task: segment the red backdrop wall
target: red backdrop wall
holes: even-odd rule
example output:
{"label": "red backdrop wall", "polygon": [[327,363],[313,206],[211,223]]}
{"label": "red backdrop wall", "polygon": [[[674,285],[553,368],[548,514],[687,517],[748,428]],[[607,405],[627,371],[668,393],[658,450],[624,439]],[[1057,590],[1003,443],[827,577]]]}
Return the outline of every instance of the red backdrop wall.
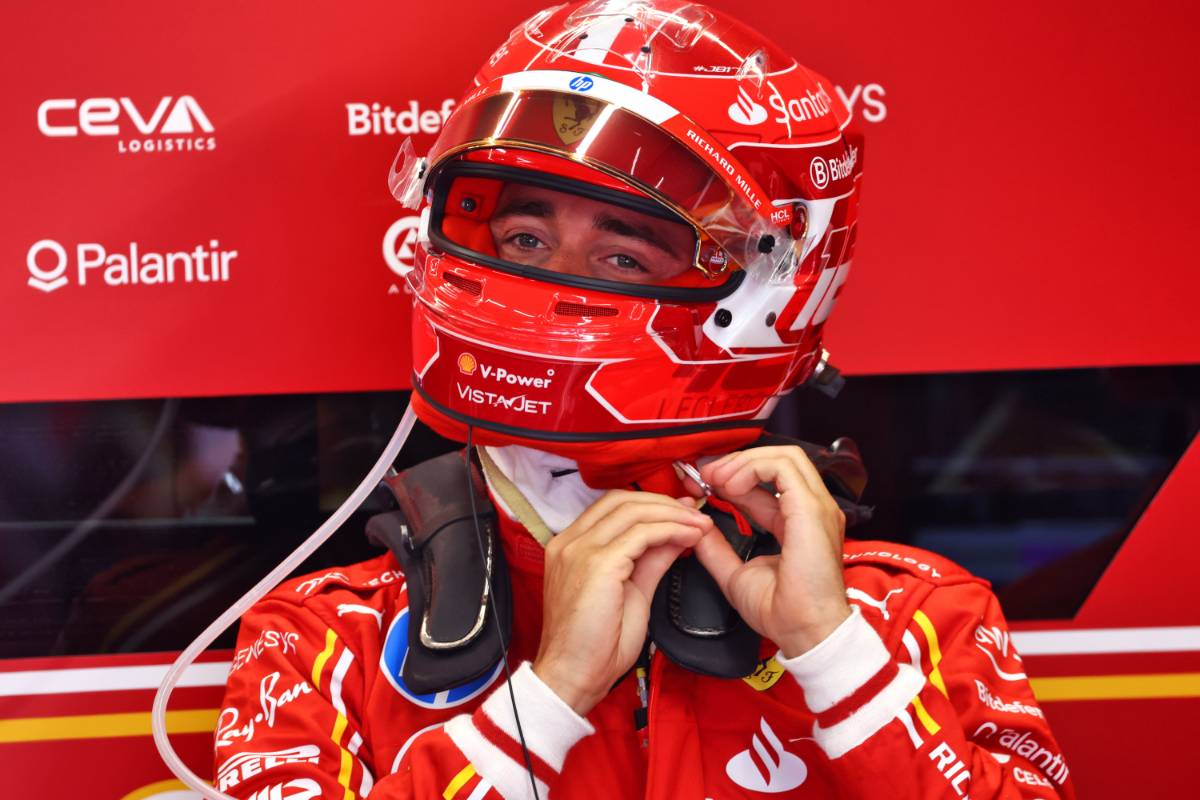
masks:
{"label": "red backdrop wall", "polygon": [[[403,135],[364,131],[367,109],[391,110],[422,152],[480,61],[538,2],[490,6],[470,0],[459,4],[356,3],[346,8],[219,2],[188,10],[149,2],[88,4],[69,13],[36,4],[9,13],[11,43],[2,51],[6,184],[2,202],[0,305],[0,401],[399,388],[407,385],[406,295],[388,292],[397,282],[383,254],[389,227],[405,215],[387,194],[384,177]],[[1195,71],[1196,11],[1181,3],[1099,9],[1087,3],[977,5],[856,2],[801,7],[775,1],[739,6],[736,12],[833,79],[863,121],[868,137],[865,205],[856,267],[828,332],[837,363],[853,374],[1185,362],[1200,360],[1200,341],[1189,308],[1200,229],[1192,223],[1200,109],[1180,92]],[[105,281],[106,260],[135,246],[139,254],[205,251],[229,254],[216,280],[187,282],[180,265],[173,283],[124,283],[118,264]],[[406,230],[386,242],[394,259]]]}
{"label": "red backdrop wall", "polygon": [[[406,388],[408,299],[392,267],[406,256],[407,215],[386,192],[386,172],[404,135],[369,128],[370,112],[391,110],[421,152],[431,145],[443,117],[480,62],[539,2],[291,4],[220,1],[186,6],[139,1],[57,7],[30,3],[4,12],[7,46],[0,49],[5,185],[0,204],[0,402]],[[1200,108],[1188,94],[1197,72],[1197,7],[1179,2],[1115,6],[1081,2],[992,4],[849,2],[803,5],[777,0],[745,5],[718,0],[836,82],[867,134],[865,200],[855,268],[827,331],[834,362],[852,374],[1199,362],[1194,255],[1200,242],[1193,183],[1200,171]],[[1142,746],[1127,789],[1146,795],[1144,779],[1163,780],[1161,796],[1200,777],[1185,754],[1183,716],[1192,699],[1050,705],[1084,796],[1104,796],[1119,782],[1112,760]],[[1183,587],[1200,565],[1195,549],[1178,548],[1165,568],[1158,556],[1185,523],[1200,476],[1195,446],[1156,499],[1075,623],[1091,627],[1200,624],[1194,602],[1140,602],[1149,584]],[[63,763],[70,746],[0,745],[0,764],[24,786],[39,786],[31,762]],[[136,254],[192,253],[191,281],[178,258],[173,282],[151,269],[134,284],[120,262]],[[120,797],[167,773],[156,768],[105,778],[85,777],[91,796]],[[1155,721],[1154,745],[1126,741],[1135,719]],[[1163,670],[1197,670],[1193,653],[1173,656]],[[24,701],[4,717],[57,714]],[[154,764],[145,736],[121,740]],[[83,797],[78,786],[42,797]],[[1106,720],[1127,732],[1099,735]],[[121,695],[140,709],[149,695]]]}

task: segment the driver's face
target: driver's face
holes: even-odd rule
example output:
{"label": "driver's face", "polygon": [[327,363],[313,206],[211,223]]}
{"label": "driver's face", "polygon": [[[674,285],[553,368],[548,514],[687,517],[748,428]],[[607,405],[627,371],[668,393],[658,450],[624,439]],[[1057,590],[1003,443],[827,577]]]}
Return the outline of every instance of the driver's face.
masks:
{"label": "driver's face", "polygon": [[693,264],[695,233],[687,226],[606,203],[552,190],[511,183],[500,192],[496,211],[488,224],[499,257],[508,261],[561,273],[634,283],[661,284],[683,273]]}

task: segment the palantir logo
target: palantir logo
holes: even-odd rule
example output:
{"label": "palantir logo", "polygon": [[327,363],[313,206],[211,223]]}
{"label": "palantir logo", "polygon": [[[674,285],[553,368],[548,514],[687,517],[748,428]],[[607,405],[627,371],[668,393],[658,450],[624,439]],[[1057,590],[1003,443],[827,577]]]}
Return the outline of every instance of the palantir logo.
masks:
{"label": "palantir logo", "polygon": [[[123,247],[111,249],[105,244],[97,242],[80,242],[69,248],[54,240],[44,239],[33,244],[27,252],[26,264],[29,275],[26,283],[32,288],[48,294],[71,282],[81,289],[92,287],[115,288],[172,284],[223,284],[230,282],[232,262],[240,256],[237,250],[222,248],[218,240],[213,239],[189,249],[158,251],[133,240]],[[73,282],[67,275],[73,271]]]}
{"label": "palantir logo", "polygon": [[387,230],[383,239],[382,252],[385,262],[391,271],[402,278],[415,268],[415,250],[420,224],[420,215],[412,214],[396,220]]}
{"label": "palantir logo", "polygon": [[728,108],[728,114],[731,120],[741,125],[752,126],[760,124],[766,120],[768,113],[764,107],[755,102],[743,86],[739,86],[737,98]]}
{"label": "palantir logo", "polygon": [[[27,281],[28,285],[43,292],[48,293],[60,288],[69,282],[65,275],[68,268],[68,256],[66,250],[57,242],[46,238],[35,243],[29,250],[27,254],[27,266],[30,276]],[[43,269],[38,262],[42,253],[50,253],[54,261],[54,266],[49,269]]]}
{"label": "palantir logo", "polygon": [[753,791],[773,794],[789,791],[805,783],[808,771],[805,762],[798,756],[787,751],[778,737],[764,718],[760,718],[760,733],[752,734],[751,747],[736,754],[727,762],[726,771],[729,778],[740,787]]}

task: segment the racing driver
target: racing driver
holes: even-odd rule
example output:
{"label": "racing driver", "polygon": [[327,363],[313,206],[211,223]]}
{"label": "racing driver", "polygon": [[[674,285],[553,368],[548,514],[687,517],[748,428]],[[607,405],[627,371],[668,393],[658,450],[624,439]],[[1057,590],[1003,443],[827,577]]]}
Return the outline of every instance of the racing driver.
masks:
{"label": "racing driver", "polygon": [[244,616],[215,740],[216,788],[244,800],[555,798],[951,798],[1074,797],[1070,777],[986,583],[936,555],[894,544],[845,540],[865,477],[852,442],[824,448],[764,437],[763,427],[779,396],[802,384],[830,390],[837,378],[821,345],[822,330],[851,264],[864,149],[833,84],[722,12],[678,0],[596,1],[545,10],[517,27],[483,67],[425,159],[408,158],[393,174],[393,191],[422,213],[416,265],[411,272],[414,405],[420,420],[467,447],[387,479],[398,508],[371,519],[367,532],[389,552],[369,561],[285,582]]}

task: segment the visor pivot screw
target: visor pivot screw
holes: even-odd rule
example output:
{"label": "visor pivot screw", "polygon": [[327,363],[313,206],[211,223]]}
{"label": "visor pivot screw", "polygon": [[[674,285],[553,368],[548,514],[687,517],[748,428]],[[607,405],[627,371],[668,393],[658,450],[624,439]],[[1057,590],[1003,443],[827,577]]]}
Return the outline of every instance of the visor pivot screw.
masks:
{"label": "visor pivot screw", "polygon": [[721,308],[716,311],[714,319],[716,325],[723,328],[729,326],[732,321],[732,313],[727,309]]}
{"label": "visor pivot screw", "polygon": [[650,53],[652,48],[648,45],[644,45],[639,49],[644,53]]}
{"label": "visor pivot screw", "polygon": [[765,321],[765,326],[769,327],[773,326],[777,318],[776,312],[771,312],[766,315]]}
{"label": "visor pivot screw", "polygon": [[474,198],[464,197],[460,203],[461,208],[468,213],[474,212],[476,210],[477,204]]}
{"label": "visor pivot screw", "polygon": [[769,253],[775,248],[775,240],[774,236],[769,234],[761,236],[757,244],[757,248],[760,253]]}
{"label": "visor pivot screw", "polygon": [[627,23],[631,23],[635,20],[634,19],[633,17],[625,17],[624,21]]}

